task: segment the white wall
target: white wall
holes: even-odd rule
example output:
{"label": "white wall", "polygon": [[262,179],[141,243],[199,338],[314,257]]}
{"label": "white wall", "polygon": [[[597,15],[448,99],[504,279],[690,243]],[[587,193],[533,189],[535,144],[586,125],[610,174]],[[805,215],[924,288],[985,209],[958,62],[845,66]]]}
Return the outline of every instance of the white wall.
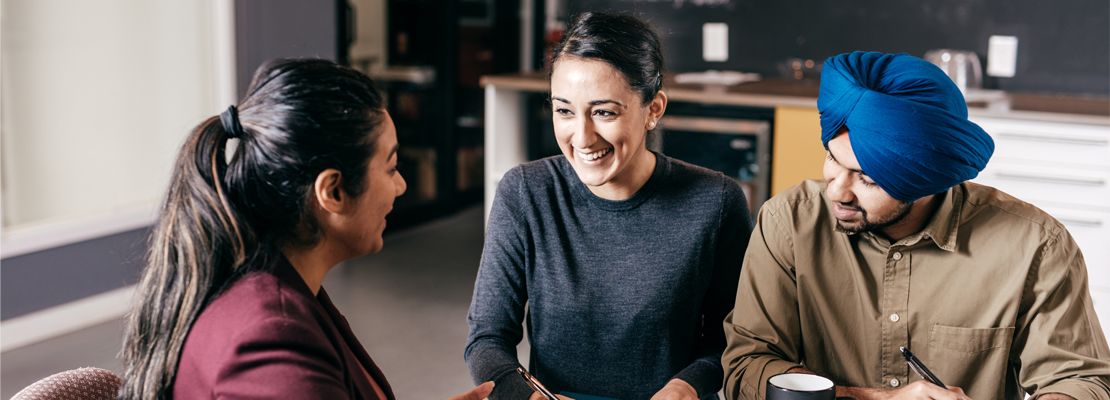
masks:
{"label": "white wall", "polygon": [[105,214],[156,203],[163,193],[177,148],[192,128],[208,116],[215,115],[224,104],[217,105],[217,56],[214,44],[213,4],[224,4],[220,1],[72,0],[4,0],[0,3],[2,54],[0,61],[0,123],[2,127],[3,219],[5,232],[28,226]]}
{"label": "white wall", "polygon": [[377,70],[384,67],[388,56],[386,44],[387,40],[386,9],[385,0],[349,0],[356,13],[356,38],[350,49],[351,64],[357,67],[362,67],[358,64],[361,59],[374,58],[375,62],[369,65],[369,70]]}

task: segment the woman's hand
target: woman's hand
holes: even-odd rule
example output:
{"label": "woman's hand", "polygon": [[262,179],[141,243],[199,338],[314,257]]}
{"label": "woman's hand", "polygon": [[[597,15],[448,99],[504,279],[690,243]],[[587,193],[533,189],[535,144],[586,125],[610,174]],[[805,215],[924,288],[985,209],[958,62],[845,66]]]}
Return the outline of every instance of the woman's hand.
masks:
{"label": "woman's hand", "polygon": [[696,391],[691,385],[684,381],[679,379],[672,379],[664,388],[655,394],[650,400],[697,400],[698,396]]}
{"label": "woman's hand", "polygon": [[447,400],[481,400],[486,398],[492,391],[494,387],[494,383],[490,381],[478,386],[466,393],[452,397]]}

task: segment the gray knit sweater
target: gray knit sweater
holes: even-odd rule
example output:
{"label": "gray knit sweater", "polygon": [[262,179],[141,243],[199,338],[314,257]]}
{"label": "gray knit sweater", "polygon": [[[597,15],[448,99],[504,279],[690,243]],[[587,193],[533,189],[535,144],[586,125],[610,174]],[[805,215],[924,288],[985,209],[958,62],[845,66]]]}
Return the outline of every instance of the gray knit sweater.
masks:
{"label": "gray knit sweater", "polygon": [[562,155],[523,164],[509,171],[499,184],[486,231],[485,245],[468,319],[470,331],[464,357],[475,382],[496,381],[491,400],[522,400],[532,393],[515,370],[519,365],[516,352],[527,322],[531,347],[529,371],[556,394],[563,391],[628,400],[648,399],[672,379],[679,378],[694,386],[701,398],[715,397],[724,375],[719,359],[725,345],[722,321],[733,306],[740,269],[752,227],[746,200],[740,186],[722,174],[656,154],[656,168],[647,183],[631,198],[620,201],[604,200],[588,190]]}

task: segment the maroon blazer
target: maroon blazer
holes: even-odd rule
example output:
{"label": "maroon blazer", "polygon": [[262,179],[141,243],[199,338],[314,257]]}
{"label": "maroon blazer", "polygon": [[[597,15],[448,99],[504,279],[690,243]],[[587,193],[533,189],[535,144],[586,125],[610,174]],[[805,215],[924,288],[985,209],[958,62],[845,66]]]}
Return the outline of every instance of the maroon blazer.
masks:
{"label": "maroon blazer", "polygon": [[[355,399],[394,400],[394,396],[386,380],[355,337],[345,319],[334,306],[323,289],[315,297],[296,271],[283,256],[271,272],[254,271],[241,277],[202,310],[186,338],[172,390],[174,399]],[[387,398],[380,399],[373,388],[370,376]],[[363,373],[360,363],[370,375]]]}

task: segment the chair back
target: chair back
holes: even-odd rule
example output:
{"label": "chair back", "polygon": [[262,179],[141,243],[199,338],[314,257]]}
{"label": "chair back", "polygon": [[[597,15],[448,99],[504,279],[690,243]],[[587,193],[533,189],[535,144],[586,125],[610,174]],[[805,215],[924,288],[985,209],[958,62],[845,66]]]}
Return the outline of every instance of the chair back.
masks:
{"label": "chair back", "polygon": [[110,371],[98,368],[87,367],[62,372],[49,376],[38,381],[25,388],[13,396],[11,400],[112,400],[116,398],[118,390],[122,384],[122,380]]}

